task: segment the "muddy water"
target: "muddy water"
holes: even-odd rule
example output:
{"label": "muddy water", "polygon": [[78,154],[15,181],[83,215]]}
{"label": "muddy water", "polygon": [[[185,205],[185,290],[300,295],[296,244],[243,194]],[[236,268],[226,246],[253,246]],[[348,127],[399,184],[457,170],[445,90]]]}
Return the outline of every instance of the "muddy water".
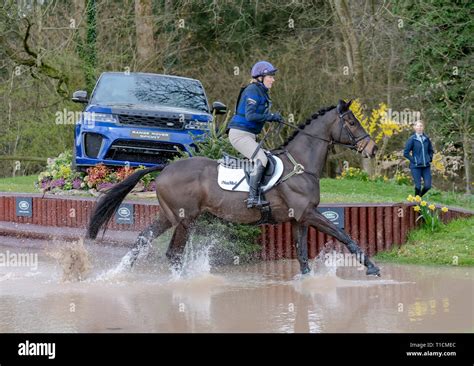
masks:
{"label": "muddy water", "polygon": [[[298,275],[298,263],[292,260],[265,262],[249,265],[210,267],[207,252],[191,253],[184,273],[171,272],[159,249],[139,262],[132,272],[110,275],[110,271],[127,251],[123,248],[88,246],[92,268],[85,280],[78,282],[63,282],[64,272],[56,259],[46,254],[47,250],[27,248],[32,243],[14,239],[0,238],[0,253],[10,256],[10,266],[0,266],[0,332],[474,332],[473,295],[473,268],[449,268],[383,264],[381,278],[367,278],[363,272],[353,267],[327,268],[321,263],[316,263],[314,273],[303,278]],[[12,265],[11,256],[20,253],[37,256],[37,266],[23,260],[23,266]]]}

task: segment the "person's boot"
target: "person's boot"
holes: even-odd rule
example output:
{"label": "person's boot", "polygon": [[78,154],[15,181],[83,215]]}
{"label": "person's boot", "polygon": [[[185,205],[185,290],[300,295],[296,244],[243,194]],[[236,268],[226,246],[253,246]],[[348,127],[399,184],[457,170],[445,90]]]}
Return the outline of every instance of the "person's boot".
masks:
{"label": "person's boot", "polygon": [[269,205],[269,202],[262,200],[260,194],[259,187],[261,179],[265,170],[265,168],[262,164],[260,160],[258,160],[253,169],[252,173],[250,174],[249,185],[250,189],[249,190],[249,196],[247,200],[247,208],[260,207]]}
{"label": "person's boot", "polygon": [[417,195],[421,197],[421,189],[415,187],[415,196],[417,196]]}
{"label": "person's boot", "polygon": [[430,188],[423,187],[423,188],[420,193],[420,197],[421,197],[428,192]]}

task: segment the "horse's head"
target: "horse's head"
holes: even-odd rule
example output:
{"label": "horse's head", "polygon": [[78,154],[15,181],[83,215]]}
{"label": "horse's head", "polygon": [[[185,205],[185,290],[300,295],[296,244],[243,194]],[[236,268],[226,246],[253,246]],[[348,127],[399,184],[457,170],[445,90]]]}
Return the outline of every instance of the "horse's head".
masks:
{"label": "horse's head", "polygon": [[336,108],[337,117],[331,128],[331,136],[334,141],[342,144],[346,144],[354,146],[358,152],[366,154],[369,157],[374,157],[378,147],[365,130],[349,108],[352,101],[347,103],[342,100],[340,100]]}

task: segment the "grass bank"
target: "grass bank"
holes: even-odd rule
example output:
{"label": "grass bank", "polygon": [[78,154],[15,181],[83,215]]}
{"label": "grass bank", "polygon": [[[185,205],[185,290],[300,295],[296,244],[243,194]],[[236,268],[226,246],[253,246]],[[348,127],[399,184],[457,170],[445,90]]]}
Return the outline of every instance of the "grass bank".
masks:
{"label": "grass bank", "polygon": [[474,217],[466,219],[453,220],[448,224],[441,227],[440,231],[434,233],[421,229],[413,230],[409,234],[407,243],[399,248],[394,248],[390,251],[378,253],[374,258],[375,260],[406,264],[452,265],[465,266],[474,266]]}

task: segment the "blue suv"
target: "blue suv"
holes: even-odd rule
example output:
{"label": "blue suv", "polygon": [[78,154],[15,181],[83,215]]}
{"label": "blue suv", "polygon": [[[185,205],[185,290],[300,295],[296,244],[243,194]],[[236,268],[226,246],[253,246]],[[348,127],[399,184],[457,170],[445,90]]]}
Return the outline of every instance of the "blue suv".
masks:
{"label": "blue suv", "polygon": [[183,77],[146,73],[105,72],[99,78],[89,100],[86,90],[80,90],[73,93],[72,101],[86,104],[85,109],[75,127],[75,143],[73,151],[73,167],[79,171],[102,162],[106,165],[153,166],[159,165],[166,166],[167,162],[181,151],[191,153],[190,148],[194,147],[192,135],[203,135],[208,129],[213,117],[212,113],[226,114],[226,106],[220,102],[214,102],[211,109],[201,81]]}

